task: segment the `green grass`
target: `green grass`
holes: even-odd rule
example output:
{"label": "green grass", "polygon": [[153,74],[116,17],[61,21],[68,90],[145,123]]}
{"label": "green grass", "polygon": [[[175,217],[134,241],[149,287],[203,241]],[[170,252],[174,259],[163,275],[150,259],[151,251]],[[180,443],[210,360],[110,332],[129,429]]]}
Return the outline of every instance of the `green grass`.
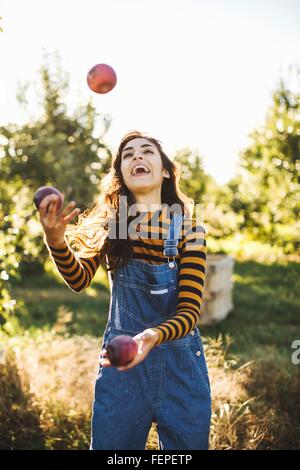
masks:
{"label": "green grass", "polygon": [[[300,338],[300,263],[245,261],[235,261],[233,300],[234,308],[224,320],[214,326],[198,326],[208,348],[207,355],[212,374],[214,393],[214,409],[212,441],[214,448],[224,448],[293,449],[300,448],[300,365],[292,365],[291,358],[293,341]],[[72,292],[50,265],[45,276],[28,277],[21,282],[12,281],[14,298],[18,301],[15,313],[8,328],[18,357],[26,356],[27,366],[19,374],[34,373],[30,380],[37,381],[36,386],[43,390],[48,382],[54,384],[47,405],[40,403],[32,394],[30,388],[21,383],[13,353],[0,373],[0,395],[3,401],[3,423],[0,427],[0,448],[88,448],[90,421],[90,409],[84,398],[86,394],[86,373],[93,380],[91,368],[98,351],[98,341],[102,335],[107,321],[110,295],[106,274],[100,269],[89,288],[79,294]],[[69,402],[72,398],[73,376],[76,380],[80,369],[82,378],[78,409],[70,410]],[[69,369],[69,383],[55,386],[61,377],[52,365],[65,359],[62,371]],[[32,364],[41,360],[41,377],[31,370]],[[63,401],[56,402],[56,387],[67,394]],[[151,448],[156,449],[154,432],[150,432]],[[38,382],[44,376],[43,384]],[[61,342],[55,342],[61,336]]]}
{"label": "green grass", "polygon": [[261,431],[264,436],[257,448],[264,449],[300,449],[300,404],[299,400],[300,380],[300,365],[294,365],[291,360],[292,351],[291,346],[293,341],[300,338],[300,264],[291,262],[287,264],[273,263],[267,265],[253,261],[235,262],[233,300],[234,308],[225,320],[213,326],[200,326],[201,334],[216,338],[220,335],[224,338],[228,333],[232,339],[230,350],[240,365],[252,361],[244,380],[245,389],[250,397],[255,397],[255,402],[250,406],[259,424]]}
{"label": "green grass", "polygon": [[61,329],[66,333],[71,335],[76,334],[82,335],[101,336],[105,326],[108,313],[110,294],[108,285],[101,269],[97,273],[90,287],[79,293],[73,292],[55,272],[53,277],[49,274],[42,277],[27,277],[23,282],[13,282],[13,293],[15,298],[21,302],[17,304],[15,314],[21,327],[31,333],[37,332],[41,329],[45,331],[54,328],[58,331]]}
{"label": "green grass", "polygon": [[275,263],[267,265],[251,261],[235,262],[233,300],[234,308],[225,320],[213,326],[201,326],[201,331],[203,335],[217,336],[221,334],[229,333],[233,339],[232,351],[244,359],[258,357],[262,357],[264,348],[275,347],[279,352],[287,357],[291,355],[291,345],[293,340],[299,338],[300,330],[300,264],[290,263],[286,265]]}
{"label": "green grass", "polygon": [[[300,264],[290,263],[285,265],[276,263],[267,265],[252,261],[236,262],[235,261],[233,300],[234,308],[225,320],[215,325],[205,326],[199,326],[202,334],[216,337],[220,334],[230,334],[234,340],[232,351],[244,358],[261,355],[261,348],[274,346],[284,354],[290,355],[292,341],[299,336],[300,320]],[[50,276],[26,278],[22,283],[13,282],[13,291],[14,297],[23,303],[17,305],[15,314],[21,327],[29,331],[42,329],[47,331],[59,324],[64,324],[64,330],[70,334],[101,336],[107,320],[110,294],[108,285],[104,274],[99,270],[90,287],[78,294],[71,291],[63,281],[56,276]]]}

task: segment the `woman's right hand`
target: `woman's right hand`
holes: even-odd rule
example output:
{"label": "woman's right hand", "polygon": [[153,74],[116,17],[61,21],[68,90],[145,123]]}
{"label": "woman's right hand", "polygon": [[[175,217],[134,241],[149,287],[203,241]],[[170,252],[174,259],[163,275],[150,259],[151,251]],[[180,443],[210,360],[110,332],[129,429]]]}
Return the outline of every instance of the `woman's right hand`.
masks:
{"label": "woman's right hand", "polygon": [[64,243],[64,236],[67,224],[80,213],[80,208],[74,208],[77,202],[71,201],[63,210],[63,206],[65,195],[61,192],[62,200],[62,206],[61,210],[57,213],[57,205],[59,198],[56,194],[51,194],[45,197],[42,201],[39,207],[39,211],[40,221],[43,227],[46,237],[48,243],[54,245],[58,245]]}

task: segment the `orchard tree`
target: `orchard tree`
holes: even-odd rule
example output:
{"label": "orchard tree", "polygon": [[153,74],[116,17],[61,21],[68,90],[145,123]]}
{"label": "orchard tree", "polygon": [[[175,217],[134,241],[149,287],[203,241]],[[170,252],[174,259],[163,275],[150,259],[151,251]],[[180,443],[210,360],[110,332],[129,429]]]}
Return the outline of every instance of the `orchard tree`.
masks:
{"label": "orchard tree", "polygon": [[[73,198],[80,204],[84,204],[91,200],[97,190],[102,174],[106,172],[110,165],[111,157],[111,152],[102,140],[103,135],[94,137],[93,133],[97,114],[91,102],[75,111],[76,116],[70,117],[67,112],[63,97],[67,87],[66,82],[59,80],[51,75],[47,67],[43,65],[41,72],[43,107],[43,115],[34,122],[29,122],[22,126],[11,124],[0,128],[1,139],[0,144],[1,159],[0,163],[1,175],[4,180],[9,181],[15,175],[20,175],[25,184],[34,192],[40,185],[53,184],[66,195],[66,199]],[[110,122],[104,116],[103,121],[104,134],[106,132]],[[19,100],[26,104],[26,96],[19,96]]]}
{"label": "orchard tree", "polygon": [[[99,116],[91,102],[76,109],[72,116],[68,114],[64,99],[68,84],[59,67],[53,72],[49,69],[51,64],[47,63],[41,67],[41,84],[40,99],[42,111],[40,118],[31,119],[24,125],[8,124],[0,128],[0,163],[2,198],[1,202],[4,209],[4,226],[6,233],[14,234],[4,240],[7,245],[3,248],[6,253],[13,245],[15,253],[21,253],[21,265],[36,272],[42,267],[48,255],[41,236],[42,230],[37,212],[33,205],[33,194],[39,186],[52,185],[65,193],[66,203],[74,198],[83,212],[94,200],[99,190],[100,179],[110,166],[112,153],[102,140],[111,122],[106,116]],[[19,101],[24,105],[31,103],[26,94],[29,90],[25,86],[19,96]],[[101,129],[100,135],[95,135],[95,127]]]}
{"label": "orchard tree", "polygon": [[177,151],[174,156],[174,162],[179,166],[181,174],[180,181],[180,186],[181,190],[194,200],[195,203],[199,203],[203,202],[203,197],[205,193],[206,189],[207,181],[208,176],[205,173],[203,168],[202,159],[198,152],[199,151],[194,151],[189,148],[190,147],[186,147]]}
{"label": "orchard tree", "polygon": [[241,229],[246,229],[260,239],[284,246],[287,252],[291,252],[299,247],[299,239],[300,227],[299,223],[300,203],[300,93],[292,92],[281,78],[277,88],[272,95],[272,104],[267,113],[265,124],[250,134],[252,143],[240,156],[240,172],[229,184],[233,194],[232,205],[233,210],[242,216]]}

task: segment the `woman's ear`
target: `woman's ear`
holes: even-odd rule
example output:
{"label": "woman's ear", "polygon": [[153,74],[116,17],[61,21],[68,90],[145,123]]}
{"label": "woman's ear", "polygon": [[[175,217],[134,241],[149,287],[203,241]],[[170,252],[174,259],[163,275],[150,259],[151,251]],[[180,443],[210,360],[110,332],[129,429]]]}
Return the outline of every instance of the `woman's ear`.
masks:
{"label": "woman's ear", "polygon": [[170,178],[170,174],[169,174],[168,170],[164,169],[163,172],[163,177],[168,178]]}

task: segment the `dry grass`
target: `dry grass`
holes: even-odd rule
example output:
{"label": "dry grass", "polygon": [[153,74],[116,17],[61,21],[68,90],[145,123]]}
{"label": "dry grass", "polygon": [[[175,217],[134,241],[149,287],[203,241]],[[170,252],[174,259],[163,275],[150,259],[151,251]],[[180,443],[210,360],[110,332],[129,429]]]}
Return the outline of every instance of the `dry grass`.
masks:
{"label": "dry grass", "polygon": [[[0,440],[0,448],[34,448],[61,449],[88,448],[89,417],[93,388],[93,381],[96,375],[97,363],[98,341],[93,338],[81,337],[64,338],[50,333],[44,333],[34,340],[29,338],[17,339],[12,339],[8,342],[5,357],[5,361],[1,368],[0,395],[0,413],[2,422]],[[13,414],[16,421],[15,426],[9,421]],[[33,430],[30,423],[33,418],[37,424]],[[25,439],[29,429],[31,429],[31,439]],[[10,439],[6,438],[8,428],[12,434]],[[7,422],[7,429],[2,425]]]}
{"label": "dry grass", "polygon": [[[101,342],[94,337],[103,330],[107,320],[109,292],[97,283],[78,297],[63,286],[59,289],[47,279],[36,276],[24,280],[17,286],[19,298],[23,303],[5,325],[4,332],[0,329],[0,449],[88,449],[90,437],[90,419],[94,382],[98,368],[97,359]],[[291,263],[260,264],[254,261],[235,262],[234,309],[226,319],[214,326],[200,328],[204,342],[212,387],[213,411],[210,441],[210,449],[300,449],[300,366],[291,364],[291,343],[299,337],[299,286],[300,273],[299,264]],[[159,449],[154,425],[148,437],[147,449]],[[1,341],[6,347],[6,357],[1,356]]]}
{"label": "dry grass", "polygon": [[[100,344],[97,339],[87,336],[74,336],[66,338],[53,332],[43,333],[37,338],[26,337],[12,338],[7,341],[5,359],[0,367],[0,415],[2,423],[0,438],[0,448],[87,449],[89,445],[90,429],[90,417],[93,395],[94,382],[98,367],[97,360]],[[247,390],[251,374],[252,362],[238,368],[235,360],[229,353],[231,338],[227,336],[223,342],[222,339],[203,338],[205,347],[212,387],[213,411],[210,444],[210,449],[254,449],[259,447],[266,433],[259,418],[254,413],[251,406],[256,400]],[[147,449],[158,449],[157,433],[153,424],[148,438]]]}

